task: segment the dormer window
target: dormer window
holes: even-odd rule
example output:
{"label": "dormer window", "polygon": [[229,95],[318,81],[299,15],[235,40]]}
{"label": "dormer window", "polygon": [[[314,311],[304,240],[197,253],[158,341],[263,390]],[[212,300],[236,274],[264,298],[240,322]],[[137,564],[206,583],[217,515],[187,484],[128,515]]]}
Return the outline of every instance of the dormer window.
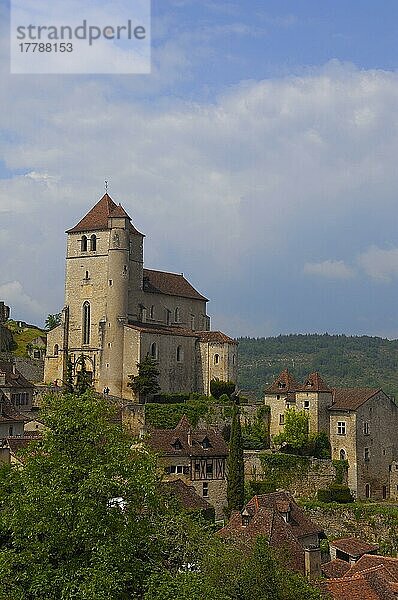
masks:
{"label": "dormer window", "polygon": [[174,443],[171,445],[173,446],[175,450],[181,450],[182,448],[182,444],[180,440],[178,439],[176,439]]}
{"label": "dormer window", "polygon": [[251,516],[247,509],[246,509],[241,513],[242,523],[242,527],[247,527],[250,523]]}
{"label": "dormer window", "polygon": [[308,387],[313,387],[313,382],[311,380],[307,380],[306,385]]}
{"label": "dormer window", "polygon": [[209,440],[207,436],[202,440],[201,444],[203,449],[207,449],[211,447],[211,445]]}
{"label": "dormer window", "polygon": [[281,389],[287,388],[286,387],[286,383],[285,383],[281,381],[279,381],[278,384],[278,388]]}

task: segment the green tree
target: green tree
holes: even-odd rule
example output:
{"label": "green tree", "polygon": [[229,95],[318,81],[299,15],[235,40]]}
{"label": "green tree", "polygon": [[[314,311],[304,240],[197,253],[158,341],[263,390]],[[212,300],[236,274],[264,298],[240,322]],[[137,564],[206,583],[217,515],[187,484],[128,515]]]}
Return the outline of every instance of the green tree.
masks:
{"label": "green tree", "polygon": [[234,403],[233,410],[229,448],[229,453],[227,461],[227,491],[228,511],[230,514],[232,510],[239,510],[243,507],[244,501],[244,472],[243,445],[239,409],[238,405]]}
{"label": "green tree", "polygon": [[236,386],[234,382],[228,381],[223,381],[218,378],[215,378],[210,381],[210,391],[212,396],[218,400],[221,396],[225,394],[230,398],[235,391]]}
{"label": "green tree", "polygon": [[44,400],[42,415],[43,422],[48,428],[42,441],[35,442],[24,452],[24,469],[11,466],[3,467],[0,473],[0,600],[43,600],[76,599],[121,600],[139,597],[151,567],[151,556],[156,557],[154,517],[156,505],[156,481],[155,460],[149,452],[132,448],[131,439],[112,423],[113,412],[107,401],[87,396],[50,396]]}
{"label": "green tree", "polygon": [[147,355],[142,361],[141,363],[137,363],[138,373],[137,375],[129,375],[130,382],[127,383],[127,386],[132,388],[134,392],[138,394],[140,399],[144,401],[150,395],[158,393],[161,389],[158,382],[158,378],[160,373],[157,367],[158,363],[153,357]]}
{"label": "green tree", "polygon": [[61,313],[57,313],[55,314],[49,314],[46,319],[45,322],[45,329],[49,330],[50,331],[61,324]]}
{"label": "green tree", "polygon": [[72,393],[74,392],[73,371],[73,366],[71,356],[68,354],[66,358],[66,370],[65,375],[64,388],[66,393]]}
{"label": "green tree", "polygon": [[254,548],[241,548],[220,542],[214,541],[203,555],[196,566],[196,571],[154,575],[150,580],[144,600],[250,600],[254,599],[259,600],[321,600],[321,593],[310,585],[304,577],[286,570],[270,548],[265,538],[259,537],[256,542]]}
{"label": "green tree", "polygon": [[292,407],[285,412],[284,429],[282,432],[274,437],[274,442],[277,444],[285,444],[289,447],[298,451],[307,449],[309,439],[308,435],[309,417],[305,411],[297,411]]}
{"label": "green tree", "polygon": [[85,393],[91,386],[91,381],[90,376],[86,368],[86,358],[82,353],[77,361],[81,367],[77,373],[75,390],[77,395],[81,396],[85,394]]}

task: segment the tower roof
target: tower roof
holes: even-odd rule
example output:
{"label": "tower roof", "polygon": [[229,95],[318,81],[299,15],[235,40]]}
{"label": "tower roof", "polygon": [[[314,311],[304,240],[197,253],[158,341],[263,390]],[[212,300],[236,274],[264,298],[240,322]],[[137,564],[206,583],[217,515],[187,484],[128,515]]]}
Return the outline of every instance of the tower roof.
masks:
{"label": "tower roof", "polygon": [[300,386],[295,380],[293,376],[288,369],[283,370],[272,384],[271,386],[266,389],[266,393],[282,393],[295,392]]}
{"label": "tower roof", "polygon": [[302,387],[298,391],[303,391],[324,392],[331,392],[331,390],[323,380],[318,371],[313,373],[309,374]]}
{"label": "tower roof", "polygon": [[[101,199],[97,203],[73,228],[69,229],[66,233],[74,233],[97,230],[104,230],[108,229],[108,219],[112,217],[116,217],[126,218],[131,221],[130,217],[121,205],[117,205],[106,192]],[[143,235],[134,228],[131,224],[134,234]]]}

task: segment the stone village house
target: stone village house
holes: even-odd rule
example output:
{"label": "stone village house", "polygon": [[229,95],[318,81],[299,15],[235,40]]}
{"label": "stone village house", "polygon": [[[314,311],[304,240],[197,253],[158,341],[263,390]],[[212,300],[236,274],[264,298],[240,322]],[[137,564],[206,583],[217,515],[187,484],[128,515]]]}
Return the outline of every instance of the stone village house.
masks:
{"label": "stone village house", "polygon": [[100,392],[109,387],[110,395],[132,401],[137,400],[128,384],[130,375],[137,375],[137,366],[148,354],[158,361],[160,373],[160,385],[163,392],[194,392],[209,393],[211,379],[216,378],[226,381],[236,381],[237,369],[237,343],[222,332],[210,331],[210,318],[206,311],[207,299],[194,288],[183,275],[144,268],[143,255],[144,235],[135,228],[123,207],[114,203],[107,192],[94,207],[73,227],[67,231],[66,279],[65,284],[65,306],[62,312],[62,324],[48,332],[44,382],[65,381],[67,356],[71,358],[76,372],[79,368],[79,357],[83,354],[95,390]]}
{"label": "stone village house", "polygon": [[243,545],[253,543],[256,537],[260,535],[267,537],[270,547],[283,552],[290,568],[313,578],[321,576],[321,562],[320,539],[325,537],[323,530],[309,519],[302,508],[297,505],[290,493],[282,491],[254,496],[241,511],[233,511],[229,521],[217,534],[227,541]]}
{"label": "stone village house", "polygon": [[348,484],[353,494],[359,499],[383,499],[396,497],[398,483],[394,468],[398,457],[398,407],[394,401],[379,388],[330,388],[317,373],[310,374],[302,384],[296,382],[292,374],[286,368],[265,392],[265,404],[270,405],[270,430],[271,438],[283,430],[286,409],[294,407],[298,411],[305,410],[309,417],[309,434],[324,432],[329,436],[333,459],[348,460]]}
{"label": "stone village house", "polygon": [[33,397],[34,385],[31,383],[18,371],[13,363],[4,362],[0,362],[0,441],[10,436],[22,436],[24,432],[24,425],[30,418],[25,414],[31,410]]}
{"label": "stone village house", "polygon": [[227,504],[226,462],[228,451],[227,445],[219,431],[211,428],[203,429],[193,429],[185,415],[174,429],[153,429],[149,431],[149,437],[147,442],[151,449],[159,455],[159,465],[163,472],[164,479],[170,481],[180,479],[189,486],[193,487],[197,494],[214,507],[216,521],[224,518],[224,509]]}

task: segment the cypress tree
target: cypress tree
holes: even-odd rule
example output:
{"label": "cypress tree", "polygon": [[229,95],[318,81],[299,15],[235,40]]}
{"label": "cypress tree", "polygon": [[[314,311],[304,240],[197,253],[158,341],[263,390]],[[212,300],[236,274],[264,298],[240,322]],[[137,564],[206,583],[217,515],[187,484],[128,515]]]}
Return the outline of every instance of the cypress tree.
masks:
{"label": "cypress tree", "polygon": [[91,387],[89,375],[86,368],[85,360],[86,360],[83,354],[80,355],[79,361],[81,365],[81,369],[77,374],[76,383],[76,387],[75,391],[78,396],[82,395]]}
{"label": "cypress tree", "polygon": [[64,383],[65,391],[67,393],[73,393],[74,391],[73,378],[73,367],[71,358],[68,354],[67,356],[66,363],[66,379]]}
{"label": "cypress tree", "polygon": [[244,469],[243,446],[239,410],[238,404],[234,403],[233,410],[231,433],[229,447],[229,453],[227,463],[227,490],[228,512],[230,513],[234,510],[241,510],[244,504]]}

